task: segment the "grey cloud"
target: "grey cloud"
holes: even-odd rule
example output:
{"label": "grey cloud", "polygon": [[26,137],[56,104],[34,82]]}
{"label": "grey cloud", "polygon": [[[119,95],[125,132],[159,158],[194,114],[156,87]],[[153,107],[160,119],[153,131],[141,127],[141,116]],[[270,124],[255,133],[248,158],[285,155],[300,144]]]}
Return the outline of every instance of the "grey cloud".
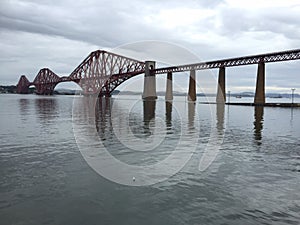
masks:
{"label": "grey cloud", "polygon": [[[178,1],[152,1],[145,3],[138,1],[121,2],[117,1],[61,1],[50,4],[48,1],[38,1],[32,0],[21,5],[22,1],[13,5],[7,1],[3,2],[0,11],[0,26],[6,29],[23,31],[48,35],[55,35],[74,40],[84,41],[93,44],[111,47],[120,44],[133,41],[147,39],[161,39],[176,40],[176,33],[170,33],[167,35],[163,35],[163,30],[159,28],[159,24],[144,23],[143,17],[149,15],[154,15],[158,13],[160,9],[167,9],[175,6],[180,7],[192,5],[199,6],[199,1],[184,2]],[[216,5],[216,1],[205,1],[200,4],[209,7]]]}
{"label": "grey cloud", "polygon": [[[17,6],[13,8],[9,5],[3,10],[1,10],[0,24],[3,29],[16,30],[47,35],[59,36],[73,40],[84,41],[93,44],[113,45],[116,40],[110,35],[111,31],[109,28],[109,24],[119,24],[118,27],[121,28],[122,24],[116,21],[122,21],[122,20],[117,13],[114,17],[109,16],[110,12],[102,8],[97,8],[97,13],[99,16],[96,15],[95,9],[83,8],[85,9],[80,8],[78,4],[65,11],[54,6],[48,8],[43,5],[35,4],[30,4],[20,8]],[[108,31],[108,35],[104,34]],[[69,6],[67,4],[64,8]],[[101,26],[97,25],[101,23]]]}
{"label": "grey cloud", "polygon": [[275,35],[280,34],[284,35],[287,39],[300,39],[300,5],[294,9],[286,8],[274,8],[270,7],[270,9],[257,10],[255,11],[250,9],[242,11],[236,8],[225,8],[221,13],[221,17],[222,25],[220,30],[219,30],[222,34],[234,36],[240,35],[246,32],[252,32],[256,31],[269,32],[273,33]]}
{"label": "grey cloud", "polygon": [[[265,52],[299,47],[300,32],[299,8],[274,8],[264,11],[254,11],[250,9],[245,11],[227,6],[225,1],[175,1],[171,0],[163,1],[155,0],[146,2],[137,0],[129,1],[106,1],[86,0],[76,1],[66,0],[62,1],[46,0],[11,1],[2,0],[0,10],[0,82],[6,82],[17,81],[19,74],[24,73],[32,79],[40,67],[49,67],[59,74],[67,75],[93,50],[100,48],[110,49],[125,43],[146,40],[158,40],[167,41],[181,45],[192,51],[203,61]],[[195,23],[191,26],[172,30],[150,21],[145,21],[145,17],[149,16],[156,17],[161,9],[171,9],[175,7],[179,8],[183,7],[193,9],[208,9],[215,10],[216,14]],[[232,77],[240,78],[234,81],[235,85],[245,83],[251,86],[256,73],[247,68],[243,70],[245,75],[241,78],[239,70],[231,70]],[[281,82],[283,66],[271,70],[273,75],[272,85],[276,85]],[[285,70],[289,75],[289,80],[294,82],[297,80],[295,66]],[[207,41],[201,39],[191,38],[194,33],[206,37]],[[282,36],[286,43],[272,43],[277,37],[280,42]],[[164,49],[160,49],[162,53]]]}

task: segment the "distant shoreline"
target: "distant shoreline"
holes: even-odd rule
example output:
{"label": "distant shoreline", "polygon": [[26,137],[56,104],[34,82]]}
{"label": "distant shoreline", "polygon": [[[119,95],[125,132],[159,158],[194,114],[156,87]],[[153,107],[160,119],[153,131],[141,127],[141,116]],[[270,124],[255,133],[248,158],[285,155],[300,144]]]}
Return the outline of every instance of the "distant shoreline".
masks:
{"label": "distant shoreline", "polygon": [[[56,89],[58,90],[54,90],[54,95],[81,95],[81,91],[79,90],[63,89]],[[240,92],[236,93],[227,93],[226,95],[227,97],[238,98],[254,97],[256,95],[252,92]],[[16,91],[16,87],[15,85],[11,85],[5,86],[1,85],[3,86],[0,86],[0,94],[17,94]],[[291,98],[293,94],[289,93],[266,93],[266,98]],[[112,95],[142,95],[142,92],[124,91],[122,91],[116,90],[112,92]],[[216,97],[216,94],[212,93],[197,93],[196,95],[199,97]],[[174,91],[172,96],[187,96],[187,93],[185,93]],[[35,94],[35,89],[30,87],[28,95],[29,94]],[[166,92],[158,91],[157,94],[159,96],[164,96]],[[293,98],[300,98],[300,94],[295,93]]]}

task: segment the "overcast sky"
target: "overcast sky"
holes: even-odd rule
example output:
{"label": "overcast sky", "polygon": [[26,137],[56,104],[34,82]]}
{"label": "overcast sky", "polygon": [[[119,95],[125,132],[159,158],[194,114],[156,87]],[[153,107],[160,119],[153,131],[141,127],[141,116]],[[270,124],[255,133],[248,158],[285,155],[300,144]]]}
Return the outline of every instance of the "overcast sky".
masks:
{"label": "overcast sky", "polygon": [[[300,48],[300,0],[251,0],[247,1],[235,0],[224,0],[216,1],[210,0],[196,1],[168,0],[164,1],[156,0],[145,1],[139,0],[75,0],[0,0],[0,84],[17,84],[20,75],[24,74],[32,81],[41,68],[48,67],[60,76],[65,76],[70,74],[90,52],[99,49],[120,52],[130,49],[138,53],[149,48],[156,50],[144,55],[138,54],[129,56],[142,57],[137,59],[144,60],[149,57],[154,60],[166,62],[170,64],[183,63],[190,61],[202,61]],[[276,91],[290,93],[291,88],[297,88],[296,92],[300,92],[300,60],[295,62],[274,63],[266,65],[266,83],[268,92]],[[227,90],[236,91],[255,91],[256,65],[227,69]],[[215,80],[211,80],[217,73],[217,69],[209,72],[197,74],[197,80],[202,89],[208,92],[214,91],[215,85]],[[132,89],[140,87],[131,84],[142,81],[142,75],[133,80],[125,82],[123,86]],[[176,86],[187,87],[187,77],[175,78]],[[161,74],[158,83],[158,89],[163,89],[165,77]],[[157,47],[162,45],[166,43],[166,48]],[[172,52],[170,46],[175,46]],[[170,60],[166,58],[169,54]]]}

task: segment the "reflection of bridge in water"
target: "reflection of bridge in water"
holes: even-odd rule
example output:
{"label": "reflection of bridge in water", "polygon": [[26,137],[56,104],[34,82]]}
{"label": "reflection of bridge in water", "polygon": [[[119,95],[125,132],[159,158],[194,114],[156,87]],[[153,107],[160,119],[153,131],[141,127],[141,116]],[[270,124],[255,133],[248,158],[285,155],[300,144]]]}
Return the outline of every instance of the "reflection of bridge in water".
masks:
{"label": "reflection of bridge in water", "polygon": [[[99,134],[105,136],[111,133],[114,125],[112,120],[116,119],[121,124],[125,124],[120,120],[125,120],[127,124],[134,133],[138,135],[142,134],[146,134],[146,136],[151,136],[150,126],[154,126],[157,119],[163,119],[165,124],[164,128],[166,132],[170,131],[181,124],[177,123],[177,118],[173,116],[176,111],[172,102],[166,101],[164,105],[164,113],[162,113],[162,105],[157,106],[158,102],[159,101],[147,100],[142,101],[142,109],[141,113],[133,112],[132,111],[134,119],[122,117],[115,118],[111,110],[116,110],[112,105],[121,100],[106,98],[98,98],[95,107],[95,112],[96,128]],[[227,124],[225,114],[230,113],[225,111],[225,104],[220,104],[212,105],[208,108],[216,113],[210,114],[210,118],[203,117],[209,120],[206,124],[198,124],[196,116],[200,117],[198,120],[202,118],[197,112],[197,105],[193,103],[189,102],[186,109],[187,116],[186,119],[186,125],[189,130],[193,130],[198,125],[203,127],[197,127],[199,133],[204,132],[203,136],[208,135],[212,132],[215,134],[211,135],[223,139],[226,129],[229,124]],[[261,144],[263,137],[263,122],[264,106],[255,106],[253,112],[253,135],[255,143],[259,145]],[[122,109],[117,107],[117,110],[121,111],[120,114],[128,114],[127,109]],[[87,109],[92,106],[87,106],[86,109]],[[160,100],[159,103],[163,103]],[[139,129],[133,129],[137,127]]]}
{"label": "reflection of bridge in water", "polygon": [[196,71],[201,70],[212,69],[219,68],[219,73],[216,103],[226,103],[225,71],[226,67],[233,67],[254,64],[258,64],[257,74],[256,89],[254,103],[256,105],[265,105],[265,63],[294,60],[300,59],[300,49],[292,50],[265,54],[218,60],[206,62],[176,66],[161,68],[155,68],[155,62],[151,61],[144,62],[133,59],[105,51],[100,50],[92,52],[68,77],[60,77],[47,68],[41,69],[32,83],[23,74],[17,85],[17,92],[21,94],[26,93],[31,85],[35,85],[37,94],[53,94],[54,88],[58,83],[71,81],[77,83],[82,89],[84,94],[89,95],[94,95],[110,97],[113,91],[121,84],[127,80],[137,75],[145,73],[144,82],[143,99],[153,99],[157,98],[156,91],[156,82],[155,77],[159,74],[167,74],[166,100],[173,100],[172,79],[173,73],[180,72],[190,71],[188,96],[190,101],[196,101]]}

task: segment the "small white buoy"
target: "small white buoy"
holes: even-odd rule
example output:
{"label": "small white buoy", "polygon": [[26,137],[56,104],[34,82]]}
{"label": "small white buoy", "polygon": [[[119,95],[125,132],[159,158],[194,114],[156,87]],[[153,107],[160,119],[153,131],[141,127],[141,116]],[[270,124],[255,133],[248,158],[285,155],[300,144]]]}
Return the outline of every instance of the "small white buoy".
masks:
{"label": "small white buoy", "polygon": [[133,177],[132,180],[135,181],[135,177]]}

